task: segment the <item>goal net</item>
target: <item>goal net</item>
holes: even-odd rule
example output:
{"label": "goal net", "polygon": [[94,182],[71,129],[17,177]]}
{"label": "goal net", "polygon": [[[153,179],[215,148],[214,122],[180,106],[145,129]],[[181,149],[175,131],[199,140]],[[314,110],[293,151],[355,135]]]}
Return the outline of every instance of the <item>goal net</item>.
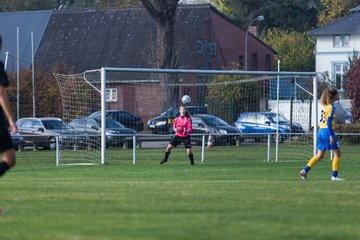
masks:
{"label": "goal net", "polygon": [[61,96],[63,108],[63,120],[72,128],[76,131],[76,138],[71,139],[72,144],[68,144],[69,141],[61,141],[61,136],[60,138],[57,159],[57,164],[77,164],[79,165],[98,164],[101,158],[101,135],[99,131],[92,131],[92,129],[86,129],[87,121],[83,122],[83,126],[76,128],[81,124],[73,125],[71,124],[75,121],[87,117],[93,112],[101,109],[101,91],[99,83],[100,81],[100,72],[96,70],[94,71],[88,71],[80,74],[66,75],[54,73],[54,76],[57,81]]}
{"label": "goal net", "polygon": [[[85,131],[87,141],[79,148],[60,149],[61,164],[118,162],[121,157],[131,161],[141,161],[149,158],[149,149],[157,153],[157,160],[161,157],[163,149],[172,137],[171,124],[177,113],[183,95],[190,95],[191,101],[188,108],[193,117],[192,143],[202,160],[206,157],[203,151],[208,151],[207,144],[212,143],[217,148],[230,148],[235,157],[254,158],[251,153],[244,157],[241,152],[248,148],[252,152],[260,152],[262,157],[255,157],[265,161],[293,161],[307,159],[314,153],[314,123],[317,117],[317,104],[313,103],[317,93],[317,86],[314,86],[315,73],[291,72],[259,72],[225,71],[176,70],[103,68],[74,75],[54,74],[59,86],[64,108],[64,122],[71,123],[77,119],[96,116],[103,122],[109,118],[116,120],[129,129],[133,129],[136,133],[118,134],[129,139],[130,144],[114,144],[115,148],[107,145],[116,142],[115,138],[109,140],[106,123],[97,133]],[[217,126],[218,122],[207,119],[201,113],[224,120],[229,126]],[[128,113],[127,117],[121,116]],[[79,128],[79,125],[71,125]]]}

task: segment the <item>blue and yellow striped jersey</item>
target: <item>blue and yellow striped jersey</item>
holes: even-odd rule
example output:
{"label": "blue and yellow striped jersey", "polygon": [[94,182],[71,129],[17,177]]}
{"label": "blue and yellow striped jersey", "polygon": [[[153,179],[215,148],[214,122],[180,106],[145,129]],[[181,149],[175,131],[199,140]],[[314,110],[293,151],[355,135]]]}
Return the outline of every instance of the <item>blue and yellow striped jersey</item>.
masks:
{"label": "blue and yellow striped jersey", "polygon": [[319,127],[322,128],[328,128],[333,135],[332,126],[334,125],[335,121],[335,108],[333,104],[329,104],[325,106],[324,106],[322,110],[321,111],[320,122]]}

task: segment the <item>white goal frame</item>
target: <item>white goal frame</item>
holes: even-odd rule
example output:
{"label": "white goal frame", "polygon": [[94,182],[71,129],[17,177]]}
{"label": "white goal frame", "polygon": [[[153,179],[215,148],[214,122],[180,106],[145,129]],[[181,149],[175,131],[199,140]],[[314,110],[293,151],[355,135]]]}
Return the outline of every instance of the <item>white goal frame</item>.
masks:
{"label": "white goal frame", "polygon": [[[224,70],[195,70],[173,69],[157,69],[135,68],[123,68],[105,67],[100,68],[101,82],[101,119],[102,123],[101,136],[101,164],[107,164],[106,155],[106,128],[105,124],[106,116],[106,93],[107,73],[116,71],[119,72],[131,72],[154,73],[180,73],[203,74],[217,74],[240,75],[261,75],[278,76],[278,80],[280,76],[313,76],[313,107],[315,114],[313,118],[313,124],[314,128],[313,135],[313,150],[315,155],[316,153],[317,138],[318,128],[318,106],[317,102],[318,96],[318,80],[321,77],[319,73],[313,72],[298,72],[264,71],[246,71]],[[135,165],[136,159],[136,146],[133,149],[133,162]],[[279,93],[279,83],[277,88],[277,93]],[[279,102],[279,95],[277,95],[277,102]],[[202,156],[204,156],[204,152],[202,152]],[[134,136],[135,141],[137,136]],[[276,155],[276,162],[278,157]],[[279,114],[279,111],[276,112]]]}

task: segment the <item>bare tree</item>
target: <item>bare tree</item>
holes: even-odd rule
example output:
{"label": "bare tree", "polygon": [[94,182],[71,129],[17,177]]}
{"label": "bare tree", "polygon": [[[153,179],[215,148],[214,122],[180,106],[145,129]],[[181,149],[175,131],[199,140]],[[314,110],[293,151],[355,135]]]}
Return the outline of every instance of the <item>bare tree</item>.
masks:
{"label": "bare tree", "polygon": [[142,3],[156,23],[157,34],[156,41],[156,47],[157,51],[156,58],[156,67],[163,69],[166,68],[176,68],[175,64],[174,51],[174,45],[175,39],[174,34],[175,14],[178,4],[179,0],[141,0]]}
{"label": "bare tree", "polygon": [[[155,68],[166,69],[176,68],[177,63],[175,53],[175,34],[174,29],[175,19],[175,15],[179,0],[141,0],[142,3],[156,23],[156,36],[155,49],[157,50],[155,54]],[[162,104],[164,109],[173,106],[178,103],[179,95],[179,86],[169,85],[172,80],[179,81],[176,77],[169,75],[163,75],[161,78],[161,83],[160,83],[163,102]]]}

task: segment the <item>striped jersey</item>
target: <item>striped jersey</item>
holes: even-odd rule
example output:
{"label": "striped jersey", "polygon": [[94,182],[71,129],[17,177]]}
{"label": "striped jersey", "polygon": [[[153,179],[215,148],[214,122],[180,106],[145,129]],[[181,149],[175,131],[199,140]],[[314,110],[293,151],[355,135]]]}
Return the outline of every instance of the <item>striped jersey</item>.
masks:
{"label": "striped jersey", "polygon": [[327,104],[326,107],[325,105],[321,111],[320,122],[319,127],[322,128],[327,128],[330,132],[331,135],[335,135],[332,128],[335,122],[335,106],[332,104]]}

